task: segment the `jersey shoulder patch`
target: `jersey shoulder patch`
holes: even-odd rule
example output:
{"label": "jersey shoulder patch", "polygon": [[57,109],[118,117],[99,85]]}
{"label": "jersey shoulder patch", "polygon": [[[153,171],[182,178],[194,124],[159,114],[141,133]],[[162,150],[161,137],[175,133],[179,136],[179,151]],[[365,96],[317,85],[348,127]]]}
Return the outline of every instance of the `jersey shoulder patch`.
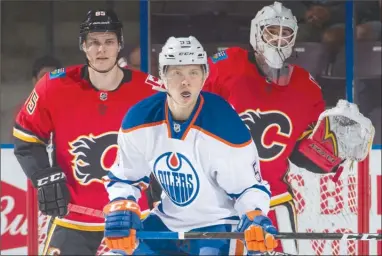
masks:
{"label": "jersey shoulder patch", "polygon": [[59,68],[61,69],[57,69],[49,73],[49,79],[62,78],[66,76],[66,72],[65,68]]}
{"label": "jersey shoulder patch", "polygon": [[219,61],[223,60],[228,59],[228,55],[226,51],[227,50],[224,50],[220,51],[211,56],[211,60],[214,64],[218,62]]}

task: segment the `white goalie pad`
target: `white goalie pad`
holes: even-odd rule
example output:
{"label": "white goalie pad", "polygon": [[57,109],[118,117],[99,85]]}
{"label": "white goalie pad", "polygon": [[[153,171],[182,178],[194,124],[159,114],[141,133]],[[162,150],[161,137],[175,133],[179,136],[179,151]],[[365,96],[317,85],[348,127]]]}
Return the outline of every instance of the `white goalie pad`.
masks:
{"label": "white goalie pad", "polygon": [[371,148],[375,130],[370,119],[361,114],[356,104],[343,100],[339,100],[336,106],[321,113],[317,124],[312,134],[314,134],[319,125],[325,118],[329,118],[330,128],[330,132],[334,134],[337,140],[338,152],[338,158],[354,161],[361,161],[365,159]]}

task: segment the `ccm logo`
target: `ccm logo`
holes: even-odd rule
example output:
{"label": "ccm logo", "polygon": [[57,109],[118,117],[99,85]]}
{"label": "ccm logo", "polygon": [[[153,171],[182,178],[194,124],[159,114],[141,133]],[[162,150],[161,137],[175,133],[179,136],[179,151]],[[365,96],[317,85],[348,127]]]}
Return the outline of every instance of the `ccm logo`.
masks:
{"label": "ccm logo", "polygon": [[180,51],[179,56],[190,56],[195,54],[192,52],[181,52]]}
{"label": "ccm logo", "polygon": [[39,187],[47,184],[53,182],[63,179],[66,177],[64,173],[62,172],[58,173],[56,173],[38,180],[37,183],[37,184]]}
{"label": "ccm logo", "polygon": [[120,200],[122,201],[117,201],[111,204],[110,207],[109,212],[111,212],[123,210],[135,210],[140,211],[140,210],[139,206],[135,202],[127,200]]}

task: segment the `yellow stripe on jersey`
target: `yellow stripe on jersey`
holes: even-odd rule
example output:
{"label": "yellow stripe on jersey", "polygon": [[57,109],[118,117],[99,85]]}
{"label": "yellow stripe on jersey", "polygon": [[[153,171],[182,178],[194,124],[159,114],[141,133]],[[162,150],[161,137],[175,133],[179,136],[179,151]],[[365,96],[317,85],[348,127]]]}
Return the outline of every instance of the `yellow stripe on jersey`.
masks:
{"label": "yellow stripe on jersey", "polygon": [[92,226],[83,224],[79,224],[71,223],[61,219],[56,218],[54,221],[54,225],[55,223],[58,227],[59,226],[71,229],[85,231],[91,231],[95,232],[100,231],[104,231],[104,225],[96,225]]}
{"label": "yellow stripe on jersey", "polygon": [[[55,225],[71,229],[84,231],[88,231],[95,232],[104,231],[104,226],[103,224],[99,225],[89,225],[77,223],[72,223],[69,221],[67,221],[64,219],[55,218],[54,223],[53,221],[54,225]],[[141,213],[141,220],[144,220],[150,213],[150,211],[148,210],[146,210]]]}
{"label": "yellow stripe on jersey", "polygon": [[37,143],[44,144],[44,145],[46,144],[35,136],[31,135],[30,135],[22,131],[15,128],[13,128],[13,136],[23,141],[33,143]]}
{"label": "yellow stripe on jersey", "polygon": [[287,192],[285,193],[271,198],[271,201],[270,206],[273,207],[293,200],[293,197]]}

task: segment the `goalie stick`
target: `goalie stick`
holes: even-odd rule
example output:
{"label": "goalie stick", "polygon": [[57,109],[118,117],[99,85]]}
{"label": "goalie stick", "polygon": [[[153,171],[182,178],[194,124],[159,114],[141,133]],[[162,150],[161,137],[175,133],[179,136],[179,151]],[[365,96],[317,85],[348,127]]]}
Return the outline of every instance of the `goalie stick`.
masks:
{"label": "goalie stick", "polygon": [[[159,232],[141,231],[137,231],[137,238],[144,239],[173,239],[177,240],[194,239],[244,239],[244,232]],[[280,232],[276,235],[273,236],[277,239],[286,240],[382,240],[382,234],[372,233],[286,233]],[[104,218],[103,212],[102,211],[73,204],[69,204],[68,207],[69,211],[87,215],[95,217]]]}

